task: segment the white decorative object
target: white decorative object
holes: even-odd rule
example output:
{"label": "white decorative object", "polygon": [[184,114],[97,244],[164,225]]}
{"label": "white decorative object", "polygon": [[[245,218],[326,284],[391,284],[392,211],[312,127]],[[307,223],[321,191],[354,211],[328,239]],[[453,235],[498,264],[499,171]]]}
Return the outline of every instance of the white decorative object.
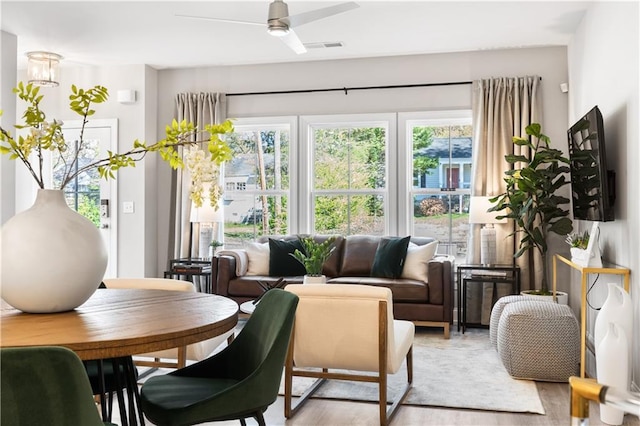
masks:
{"label": "white decorative object", "polygon": [[481,262],[483,265],[496,264],[497,260],[496,237],[496,231],[492,224],[507,223],[506,219],[496,219],[497,215],[504,214],[497,212],[487,212],[493,205],[489,200],[493,197],[485,196],[472,196],[470,200],[469,217],[469,223],[476,224],[487,224],[481,228]]}
{"label": "white decorative object", "polygon": [[[597,347],[596,345],[596,359],[597,379],[600,384],[610,386],[622,390],[628,390],[629,378],[629,351],[630,345],[627,339],[623,328],[615,322],[609,322],[606,333]],[[602,422],[611,425],[621,425],[624,417],[624,411],[600,403],[600,418]]]}
{"label": "white decorative object", "polygon": [[326,276],[324,275],[304,275],[303,280],[303,284],[326,284]]}
{"label": "white decorative object", "polygon": [[[596,318],[594,328],[594,346],[596,349],[596,360],[600,358],[599,350],[601,344],[609,330],[609,323],[616,323],[621,331],[624,335],[628,344],[627,362],[625,366],[622,365],[622,358],[618,358],[615,362],[616,368],[625,368],[629,371],[629,364],[632,358],[631,351],[631,347],[633,332],[633,309],[631,297],[622,287],[615,283],[608,283],[608,294],[606,299]],[[629,389],[630,379],[628,372],[626,384],[622,387],[625,391]],[[596,375],[600,378],[599,369]]]}
{"label": "white decorative object", "polygon": [[71,310],[83,304],[95,292],[104,276],[107,264],[107,251],[100,232],[93,223],[68,207],[62,191],[39,189],[33,206],[8,220],[1,230],[1,295],[6,302],[21,311],[33,313],[51,313]]}

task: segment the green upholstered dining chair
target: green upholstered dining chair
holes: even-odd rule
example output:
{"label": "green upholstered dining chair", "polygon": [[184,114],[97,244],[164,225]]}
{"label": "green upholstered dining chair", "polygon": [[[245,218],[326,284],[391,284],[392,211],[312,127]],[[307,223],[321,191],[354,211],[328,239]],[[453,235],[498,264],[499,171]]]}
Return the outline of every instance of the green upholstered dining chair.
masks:
{"label": "green upholstered dining chair", "polygon": [[274,288],[266,293],[237,337],[222,351],[204,360],[162,376],[150,377],[143,385],[140,392],[142,409],[147,418],[156,425],[190,425],[205,422],[239,419],[243,426],[246,418],[255,418],[260,426],[265,424],[263,413],[277,398],[298,300],[297,295]]}
{"label": "green upholstered dining chair", "polygon": [[1,381],[0,423],[4,426],[19,426],[38,425],[59,426],[80,425],[87,426],[112,424],[102,422],[92,396],[92,391],[83,364],[76,354],[67,348],[59,347],[43,346],[41,347],[15,348],[4,348],[0,350],[0,373]]}

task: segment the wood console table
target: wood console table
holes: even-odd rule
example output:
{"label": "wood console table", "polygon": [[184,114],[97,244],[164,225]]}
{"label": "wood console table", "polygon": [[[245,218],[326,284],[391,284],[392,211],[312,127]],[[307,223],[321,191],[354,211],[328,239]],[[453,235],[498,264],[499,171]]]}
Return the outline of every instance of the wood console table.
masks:
{"label": "wood console table", "polygon": [[573,262],[562,255],[556,254],[553,258],[553,294],[556,295],[557,283],[557,261],[564,263],[581,273],[581,293],[580,328],[581,347],[580,364],[580,377],[586,377],[586,350],[587,346],[586,337],[587,315],[587,288],[588,276],[591,274],[600,274],[623,275],[623,284],[625,291],[629,292],[630,284],[630,270],[616,265],[604,263],[602,267],[592,267],[579,265]]}

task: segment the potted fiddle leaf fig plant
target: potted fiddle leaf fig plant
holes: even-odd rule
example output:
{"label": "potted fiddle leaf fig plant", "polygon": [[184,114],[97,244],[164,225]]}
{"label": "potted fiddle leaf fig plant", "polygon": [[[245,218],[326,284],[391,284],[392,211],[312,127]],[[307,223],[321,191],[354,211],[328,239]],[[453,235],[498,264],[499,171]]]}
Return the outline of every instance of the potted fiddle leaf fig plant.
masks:
{"label": "potted fiddle leaf fig plant", "polygon": [[296,249],[291,255],[303,265],[307,273],[304,278],[304,283],[315,282],[323,283],[327,281],[322,273],[322,268],[324,263],[330,256],[336,248],[334,244],[336,237],[332,235],[322,242],[317,242],[311,235],[300,239],[304,252]]}
{"label": "potted fiddle leaf fig plant", "polygon": [[[548,248],[547,237],[550,232],[563,236],[572,232],[573,228],[568,209],[562,208],[571,200],[556,193],[568,183],[564,175],[569,172],[568,160],[559,149],[550,148],[550,138],[542,133],[540,124],[534,123],[526,127],[526,133],[529,137],[513,137],[513,144],[530,148],[530,155],[509,154],[504,157],[513,167],[505,172],[506,191],[490,200],[495,204],[489,211],[504,212],[498,219],[507,218],[515,221],[516,229],[511,235],[520,235],[519,247],[513,257],[517,258],[527,254],[532,265],[535,251],[539,253],[542,259],[543,272],[539,290],[534,292],[540,295],[551,295],[547,281],[548,259]],[[534,283],[534,270],[529,268],[530,283]]]}

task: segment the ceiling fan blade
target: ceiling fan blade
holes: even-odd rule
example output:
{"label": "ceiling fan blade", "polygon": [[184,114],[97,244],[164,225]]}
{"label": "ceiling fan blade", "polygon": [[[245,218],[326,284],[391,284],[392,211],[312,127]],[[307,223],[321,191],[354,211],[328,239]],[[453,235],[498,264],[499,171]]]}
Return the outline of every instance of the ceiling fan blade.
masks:
{"label": "ceiling fan blade", "polygon": [[296,27],[311,22],[332,16],[341,13],[358,8],[358,4],[354,2],[349,2],[340,4],[295,15],[287,17],[288,22],[291,27]]}
{"label": "ceiling fan blade", "polygon": [[287,34],[277,38],[281,39],[289,48],[290,48],[297,54],[301,54],[306,53],[306,49],[303,44],[293,30],[290,28]]}
{"label": "ceiling fan blade", "polygon": [[222,22],[238,24],[254,25],[259,26],[266,26],[266,24],[258,22],[246,21],[228,19],[208,17],[202,16],[197,16],[177,14],[175,16],[183,18],[195,19]]}

